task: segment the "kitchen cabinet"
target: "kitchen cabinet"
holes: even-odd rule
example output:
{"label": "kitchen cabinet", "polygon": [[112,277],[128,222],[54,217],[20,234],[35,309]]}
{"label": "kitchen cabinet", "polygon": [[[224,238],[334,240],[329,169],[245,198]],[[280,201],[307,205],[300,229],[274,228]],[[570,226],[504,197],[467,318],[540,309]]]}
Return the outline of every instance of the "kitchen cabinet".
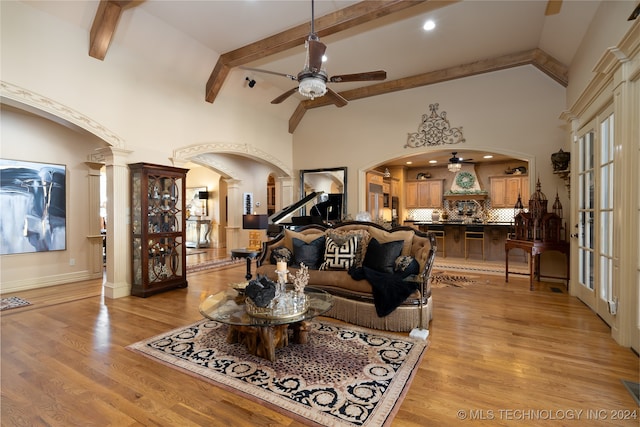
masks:
{"label": "kitchen cabinet", "polygon": [[529,198],[529,180],[527,175],[519,175],[517,176],[491,177],[490,180],[490,195],[492,208],[513,208],[517,201],[519,195],[520,195],[523,205],[527,205]]}
{"label": "kitchen cabinet", "polygon": [[443,207],[443,180],[419,180],[417,181],[406,181],[405,188],[406,208],[439,208]]}

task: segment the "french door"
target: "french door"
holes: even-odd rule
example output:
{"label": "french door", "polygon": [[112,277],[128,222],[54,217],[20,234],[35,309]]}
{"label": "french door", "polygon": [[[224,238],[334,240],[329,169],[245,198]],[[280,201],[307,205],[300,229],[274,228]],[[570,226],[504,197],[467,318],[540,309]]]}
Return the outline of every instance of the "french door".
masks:
{"label": "french door", "polygon": [[575,294],[610,325],[614,324],[612,314],[616,311],[617,301],[612,300],[613,290],[613,282],[614,202],[613,186],[614,182],[614,114],[608,110],[598,116],[579,131],[577,143],[577,175],[578,193],[575,201],[577,217],[576,232],[572,237],[577,237],[577,271],[578,284]]}

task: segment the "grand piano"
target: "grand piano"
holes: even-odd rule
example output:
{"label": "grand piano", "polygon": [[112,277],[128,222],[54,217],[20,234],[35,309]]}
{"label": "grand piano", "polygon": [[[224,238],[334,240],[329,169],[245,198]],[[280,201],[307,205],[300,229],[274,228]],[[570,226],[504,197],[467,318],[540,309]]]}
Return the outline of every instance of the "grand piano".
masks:
{"label": "grand piano", "polygon": [[[276,237],[284,228],[291,229],[311,224],[316,224],[329,226],[342,221],[343,201],[343,196],[341,193],[333,194],[326,194],[321,191],[317,191],[309,194],[300,200],[269,216],[267,234],[270,237]],[[301,213],[308,213],[308,215]]]}

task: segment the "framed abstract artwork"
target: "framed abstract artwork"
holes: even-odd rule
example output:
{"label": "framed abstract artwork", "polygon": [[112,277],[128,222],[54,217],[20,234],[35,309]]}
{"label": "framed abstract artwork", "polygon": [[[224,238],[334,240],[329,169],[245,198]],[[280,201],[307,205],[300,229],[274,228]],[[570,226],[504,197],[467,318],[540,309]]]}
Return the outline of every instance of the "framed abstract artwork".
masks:
{"label": "framed abstract artwork", "polygon": [[0,255],[52,251],[66,249],[66,169],[64,165],[14,160],[0,159],[0,229]]}

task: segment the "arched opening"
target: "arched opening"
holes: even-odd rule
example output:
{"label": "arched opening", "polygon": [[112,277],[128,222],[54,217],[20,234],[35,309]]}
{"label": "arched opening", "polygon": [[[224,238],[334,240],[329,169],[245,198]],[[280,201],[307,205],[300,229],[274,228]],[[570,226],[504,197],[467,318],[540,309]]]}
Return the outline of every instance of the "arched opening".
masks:
{"label": "arched opening", "polygon": [[[373,219],[386,225],[407,225],[426,231],[439,232],[442,236],[439,242],[439,258],[456,259],[462,263],[485,261],[503,263],[505,259],[504,243],[513,226],[514,209],[519,197],[526,205],[534,179],[534,161],[521,153],[505,153],[477,147],[470,149],[455,145],[383,161],[365,170],[366,210],[371,213]],[[479,227],[484,240],[466,241],[467,231],[472,227]],[[524,258],[518,254],[513,254],[514,262],[522,262]],[[454,166],[450,163],[460,163]]]}

